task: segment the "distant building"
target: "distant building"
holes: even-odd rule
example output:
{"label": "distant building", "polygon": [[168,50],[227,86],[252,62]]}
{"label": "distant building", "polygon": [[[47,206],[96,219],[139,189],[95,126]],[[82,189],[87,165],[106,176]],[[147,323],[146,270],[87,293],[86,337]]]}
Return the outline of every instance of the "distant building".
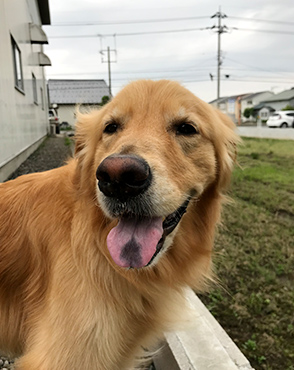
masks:
{"label": "distant building", "polygon": [[270,116],[271,116],[274,111],[275,113],[275,109],[265,103],[259,103],[253,107],[254,112],[254,116],[258,119],[262,121],[267,121]]}
{"label": "distant building", "polygon": [[91,106],[100,104],[104,96],[109,96],[109,88],[104,80],[75,80],[53,79],[49,79],[48,84],[49,97],[50,105],[57,104],[58,108],[58,115],[61,122],[67,122],[73,127],[75,123],[75,114],[76,106],[81,104],[82,105]]}
{"label": "distant building", "polygon": [[[236,123],[240,124],[248,120],[244,117],[243,113],[246,108],[252,108],[263,100],[271,97],[275,94],[269,91],[262,91],[262,92],[242,94],[220,98],[212,101],[209,103],[214,106],[226,114]],[[252,116],[249,120],[255,120]]]}
{"label": "distant building", "polygon": [[50,24],[50,16],[48,0],[0,0],[0,7],[0,136],[0,181],[5,180],[39,145],[47,134],[49,128],[48,115],[48,103],[44,66],[52,65],[49,59],[43,52],[43,44],[49,43],[41,26]]}
{"label": "distant building", "polygon": [[217,108],[221,111],[226,114],[227,113],[227,109],[228,97],[223,97],[214,100],[208,103],[210,104]]}
{"label": "distant building", "polygon": [[288,105],[294,106],[294,88],[289,89],[291,90],[287,90],[268,98],[263,100],[264,101],[261,102],[277,111],[282,109],[284,108]]}
{"label": "distant building", "polygon": [[[243,96],[240,100],[241,108],[241,116],[242,122],[250,121],[254,121],[257,119],[253,117],[252,116],[248,118],[244,117],[244,110],[247,108],[252,108],[257,105],[261,102],[265,100],[274,96],[274,93],[270,91],[261,91],[263,92],[259,92]],[[262,111],[263,115],[267,115],[268,110],[266,110]]]}
{"label": "distant building", "polygon": [[247,95],[249,94],[242,94],[238,95],[230,96],[224,98],[220,98],[212,101],[208,104],[210,104],[217,108],[230,117],[234,123],[238,123],[239,125],[241,118],[241,108],[240,101],[242,97]]}

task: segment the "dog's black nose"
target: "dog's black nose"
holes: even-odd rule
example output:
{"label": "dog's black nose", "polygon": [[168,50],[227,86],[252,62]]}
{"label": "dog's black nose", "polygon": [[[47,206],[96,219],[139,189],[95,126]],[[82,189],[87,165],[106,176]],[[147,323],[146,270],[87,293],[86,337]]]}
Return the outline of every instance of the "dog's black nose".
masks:
{"label": "dog's black nose", "polygon": [[98,184],[99,188],[106,196],[120,199],[124,199],[136,196],[144,192],[149,186],[151,182],[151,177],[152,177],[150,168],[147,162],[141,157],[133,155],[111,155],[103,160],[97,169],[96,176],[99,181]]}

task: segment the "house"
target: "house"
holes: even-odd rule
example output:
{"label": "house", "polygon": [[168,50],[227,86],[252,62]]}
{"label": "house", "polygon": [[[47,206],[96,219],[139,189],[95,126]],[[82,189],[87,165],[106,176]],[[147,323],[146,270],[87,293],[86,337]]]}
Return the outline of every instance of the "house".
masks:
{"label": "house", "polygon": [[277,111],[282,109],[286,107],[287,105],[294,106],[294,87],[289,90],[287,90],[268,98],[263,100],[262,103],[273,108],[273,109]]}
{"label": "house", "polygon": [[[243,115],[245,108],[252,108],[263,100],[269,98],[275,94],[269,91],[262,91],[262,92],[242,94],[220,98],[212,101],[209,103],[217,108],[227,115],[236,123],[240,124],[247,120]],[[250,118],[254,121],[256,119]]]}
{"label": "house", "polygon": [[49,128],[48,115],[48,104],[46,83],[44,71],[44,66],[51,65],[50,60],[43,52],[43,44],[49,43],[41,25],[50,25],[50,16],[48,0],[0,0],[0,128],[0,181],[4,181],[40,144],[47,134]]}
{"label": "house", "polygon": [[219,98],[214,100],[208,103],[214,106],[216,108],[217,108],[224,113],[228,112],[227,111],[227,99],[229,98],[225,97],[221,97],[223,98]]}
{"label": "house", "polygon": [[49,79],[48,82],[49,99],[51,107],[56,104],[58,108],[58,115],[61,122],[67,122],[73,127],[75,123],[75,113],[77,105],[85,105],[89,106],[98,105],[101,103],[104,96],[109,96],[109,88],[104,80],[75,80],[53,79]]}
{"label": "house", "polygon": [[[274,93],[270,91],[261,91],[263,92],[252,93],[254,94],[249,94],[244,96],[240,99],[242,119],[242,122],[251,121],[255,121],[256,119],[252,116],[248,118],[247,119],[244,115],[244,110],[248,108],[252,108],[256,106],[261,102],[265,100],[274,96]],[[266,111],[263,112],[266,113]]]}
{"label": "house", "polygon": [[221,98],[214,100],[209,103],[210,104],[217,108],[230,117],[234,123],[236,123],[240,124],[241,116],[241,107],[240,102],[242,97],[247,95],[249,94],[242,94],[238,95],[230,96],[222,98]]}
{"label": "house", "polygon": [[253,107],[253,115],[258,119],[259,119],[264,122],[265,121],[267,121],[270,116],[275,110],[275,109],[265,103],[259,103]]}

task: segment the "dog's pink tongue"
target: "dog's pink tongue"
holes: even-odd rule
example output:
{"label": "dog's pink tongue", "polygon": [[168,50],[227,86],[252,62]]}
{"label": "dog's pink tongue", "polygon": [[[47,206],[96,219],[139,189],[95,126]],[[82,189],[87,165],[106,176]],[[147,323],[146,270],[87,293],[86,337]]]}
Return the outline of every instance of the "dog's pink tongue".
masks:
{"label": "dog's pink tongue", "polygon": [[157,218],[146,219],[122,218],[119,222],[117,226],[110,231],[107,237],[107,245],[112,258],[117,265],[123,267],[131,267],[138,268],[146,266],[150,261],[156,251],[156,247],[163,234],[162,222],[162,218],[156,217]]}

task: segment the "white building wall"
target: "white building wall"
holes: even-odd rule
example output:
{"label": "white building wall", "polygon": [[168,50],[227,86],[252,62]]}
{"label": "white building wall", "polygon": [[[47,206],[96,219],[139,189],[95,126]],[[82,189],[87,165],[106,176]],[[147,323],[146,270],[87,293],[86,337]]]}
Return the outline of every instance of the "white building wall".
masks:
{"label": "white building wall", "polygon": [[60,122],[60,123],[64,122],[68,122],[74,129],[76,119],[75,114],[77,106],[73,104],[71,105],[58,105],[58,114]]}
{"label": "white building wall", "polygon": [[273,96],[274,95],[272,92],[268,91],[264,92],[263,92],[256,95],[251,98],[250,99],[250,95],[247,99],[246,96],[241,100],[241,110],[243,118],[245,118],[243,115],[245,109],[247,108],[251,108],[263,101]]}
{"label": "white building wall", "polygon": [[[30,39],[29,23],[34,23],[41,26],[41,21],[36,0],[1,0],[0,3],[0,181],[3,181],[7,174],[4,169],[5,165],[18,155],[23,152],[41,139],[47,134],[48,126],[48,106],[47,91],[44,73],[44,67],[39,66],[36,60],[36,53],[43,50],[41,45],[31,44]],[[24,94],[15,88],[13,58],[11,42],[11,36],[14,38],[21,52],[24,86]],[[32,73],[34,74],[37,80],[37,98],[38,104],[34,103]],[[42,87],[43,97],[41,97],[41,89]]]}
{"label": "white building wall", "polygon": [[93,109],[101,109],[101,106],[92,104],[90,105],[84,104],[86,105],[72,104],[59,104],[58,107],[57,111],[60,123],[65,122],[69,123],[72,128],[75,128],[76,118],[76,112],[77,110],[83,113],[84,112],[85,113],[90,111]]}

